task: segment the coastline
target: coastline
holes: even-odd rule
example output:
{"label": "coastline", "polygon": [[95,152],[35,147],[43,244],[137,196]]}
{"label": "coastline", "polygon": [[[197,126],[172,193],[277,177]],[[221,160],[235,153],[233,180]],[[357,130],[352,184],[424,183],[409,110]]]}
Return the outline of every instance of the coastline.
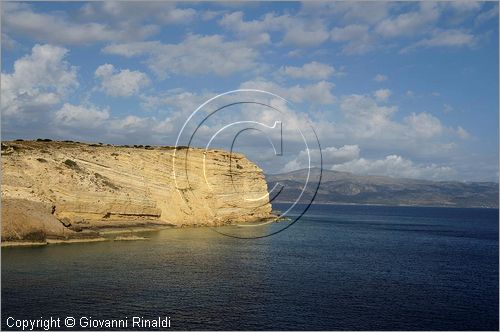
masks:
{"label": "coastline", "polygon": [[[97,230],[94,229],[97,233],[95,237],[86,237],[62,239],[63,238],[48,238],[43,241],[33,241],[29,240],[25,241],[9,241],[3,240],[0,242],[2,248],[33,247],[38,247],[50,245],[70,244],[79,243],[87,243],[113,241],[142,241],[149,240],[148,237],[136,235],[138,233],[151,233],[169,229],[193,228],[204,227],[213,227],[238,226],[238,224],[231,224],[215,226],[201,225],[165,225],[165,226],[154,224],[150,226],[142,226],[122,228],[116,227],[107,227]],[[287,220],[277,216],[270,222],[285,222]],[[258,222],[248,222],[248,225],[270,220],[270,218],[263,218]]]}
{"label": "coastline", "polygon": [[[500,207],[482,206],[467,206],[445,205],[430,205],[396,204],[390,204],[368,203],[358,203],[336,202],[317,202],[315,201],[310,204],[315,205],[336,205],[359,206],[369,206],[392,207],[406,207],[429,208],[442,208],[465,209],[494,209],[498,210]],[[272,204],[292,204],[295,202],[289,201],[273,201]]]}

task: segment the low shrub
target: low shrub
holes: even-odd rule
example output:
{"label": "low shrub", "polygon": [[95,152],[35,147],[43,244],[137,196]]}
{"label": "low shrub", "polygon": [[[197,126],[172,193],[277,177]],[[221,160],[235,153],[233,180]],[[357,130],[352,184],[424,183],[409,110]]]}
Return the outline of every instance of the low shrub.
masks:
{"label": "low shrub", "polygon": [[68,159],[67,158],[64,162],[65,165],[70,168],[74,170],[79,171],[81,170],[77,163],[75,161]]}

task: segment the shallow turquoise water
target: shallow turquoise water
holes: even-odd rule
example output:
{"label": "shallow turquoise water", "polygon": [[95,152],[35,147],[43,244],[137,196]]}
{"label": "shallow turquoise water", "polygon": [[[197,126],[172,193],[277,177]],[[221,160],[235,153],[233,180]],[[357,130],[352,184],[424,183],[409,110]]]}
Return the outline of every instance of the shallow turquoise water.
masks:
{"label": "shallow turquoise water", "polygon": [[[498,210],[359,206],[327,206],[315,205],[301,220],[285,231],[270,237],[253,240],[240,240],[222,236],[207,228],[165,230],[147,234],[149,241],[124,241],[2,249],[2,327],[6,328],[6,317],[37,318],[41,316],[110,318],[170,316],[172,329],[338,329],[361,330],[380,329],[455,330],[498,329]],[[265,232],[270,228],[258,230],[238,229],[234,232]],[[285,224],[272,224],[271,229],[280,229]]]}

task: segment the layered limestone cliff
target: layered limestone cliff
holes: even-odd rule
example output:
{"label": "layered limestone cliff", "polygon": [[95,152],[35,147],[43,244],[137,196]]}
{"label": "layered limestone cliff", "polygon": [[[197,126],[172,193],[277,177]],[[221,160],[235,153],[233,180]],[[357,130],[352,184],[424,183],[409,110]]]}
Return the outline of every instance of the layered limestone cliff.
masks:
{"label": "layered limestone cliff", "polygon": [[2,143],[2,241],[30,240],[43,241],[48,238],[67,239],[98,236],[103,229],[140,227],[221,225],[227,223],[256,221],[272,217],[267,188],[262,170],[242,155],[219,150],[185,149],[174,149],[170,147],[133,147],[63,142],[14,141]]}

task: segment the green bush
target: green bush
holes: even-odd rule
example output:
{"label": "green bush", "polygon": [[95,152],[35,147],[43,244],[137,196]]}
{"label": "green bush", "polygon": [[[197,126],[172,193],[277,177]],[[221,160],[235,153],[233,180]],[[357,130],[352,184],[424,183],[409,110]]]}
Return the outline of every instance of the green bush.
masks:
{"label": "green bush", "polygon": [[68,159],[67,158],[64,162],[65,165],[70,168],[74,170],[79,171],[81,170],[77,163],[75,161]]}

